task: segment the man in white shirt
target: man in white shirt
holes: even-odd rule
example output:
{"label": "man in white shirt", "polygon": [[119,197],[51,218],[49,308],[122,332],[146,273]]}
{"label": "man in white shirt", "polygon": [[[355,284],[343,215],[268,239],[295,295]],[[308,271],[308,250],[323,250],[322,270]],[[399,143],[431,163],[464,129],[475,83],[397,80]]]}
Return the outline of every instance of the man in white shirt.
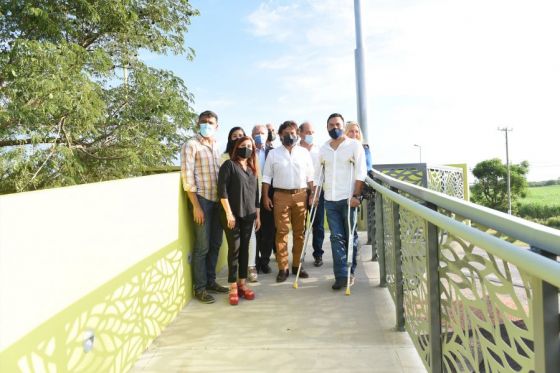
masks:
{"label": "man in white shirt", "polygon": [[[312,231],[313,237],[312,242],[314,262],[315,267],[319,267],[323,265],[322,257],[324,253],[322,248],[324,240],[324,194],[322,190],[321,193],[318,197],[318,201],[316,207],[316,211],[314,220],[312,223]],[[316,172],[320,172],[319,155],[319,146],[315,145],[314,128],[310,122],[304,122],[299,126],[300,145],[309,151],[312,159],[314,168]]]}
{"label": "man in white shirt", "polygon": [[[278,130],[283,146],[270,151],[266,160],[263,175],[262,192],[264,209],[273,210],[276,229],[276,255],[279,271],[276,281],[281,282],[286,280],[289,274],[288,263],[289,265],[287,243],[290,224],[293,232],[292,267],[292,273],[297,273],[303,246],[308,190],[312,188],[314,171],[310,153],[305,149],[296,145],[298,128],[296,123],[292,121],[285,121]],[[272,179],[274,179],[274,193],[272,201],[269,197],[268,193]],[[308,273],[301,269],[299,277],[308,278]]]}
{"label": "man in white shirt", "polygon": [[[323,184],[326,214],[330,232],[330,237],[333,260],[333,270],[335,277],[335,282],[332,286],[333,290],[338,290],[345,286],[347,277],[347,255],[349,235],[348,218],[348,203],[353,210],[359,206],[362,198],[362,190],[366,174],[366,166],[364,152],[361,144],[356,140],[344,136],[344,119],[341,114],[335,113],[330,115],[327,121],[327,130],[331,139],[320,148],[319,155],[319,163],[325,166],[325,176]],[[353,245],[353,255],[351,269],[351,282],[353,281],[354,273],[357,262],[357,236],[352,237]],[[319,180],[320,171],[316,171],[315,182]],[[354,214],[351,214],[353,224]]]}

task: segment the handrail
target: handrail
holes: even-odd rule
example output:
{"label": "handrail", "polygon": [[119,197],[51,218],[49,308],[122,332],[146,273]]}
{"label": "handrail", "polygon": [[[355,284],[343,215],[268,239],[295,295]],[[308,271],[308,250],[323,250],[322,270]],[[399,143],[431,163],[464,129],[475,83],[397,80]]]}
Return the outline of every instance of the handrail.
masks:
{"label": "handrail", "polygon": [[[538,248],[560,256],[560,231],[555,229],[551,228],[513,216],[441,193],[423,188],[409,183],[403,182],[372,169],[374,177],[413,196],[431,203],[488,227],[504,233],[519,240],[527,243]],[[368,177],[370,183],[374,181]]]}
{"label": "handrail", "polygon": [[[546,258],[527,250],[520,250],[517,246],[459,222],[402,196],[381,185],[369,177],[366,177],[366,184],[373,188],[388,198],[432,223],[450,232],[455,235],[463,238],[478,246],[482,247],[491,254],[498,256],[522,269],[531,275],[540,278],[553,285],[560,287],[560,263]],[[445,207],[441,204],[451,197],[445,196],[439,196],[433,192],[426,192],[424,189],[425,194],[420,195],[430,197],[429,201],[439,206]],[[395,185],[396,180],[385,175],[378,174],[379,178],[404,190],[402,183],[398,181]],[[451,209],[452,204],[447,204],[447,209]],[[409,193],[419,197],[418,195],[411,193],[407,190]],[[414,193],[418,191],[413,189]]]}

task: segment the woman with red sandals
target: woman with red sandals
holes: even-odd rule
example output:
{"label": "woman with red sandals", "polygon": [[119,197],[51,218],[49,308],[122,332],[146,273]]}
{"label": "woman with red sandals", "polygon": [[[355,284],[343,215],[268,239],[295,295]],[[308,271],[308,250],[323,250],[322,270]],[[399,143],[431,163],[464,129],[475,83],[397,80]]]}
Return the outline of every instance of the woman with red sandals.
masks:
{"label": "woman with red sandals", "polygon": [[255,146],[251,137],[246,136],[237,140],[230,152],[230,159],[225,161],[220,168],[218,179],[218,193],[222,207],[221,221],[225,232],[228,245],[228,272],[229,292],[229,304],[237,305],[240,297],[250,300],[255,299],[255,293],[246,284],[247,274],[249,243],[252,230],[254,225],[256,232],[260,227],[259,196],[257,182],[256,156],[253,150]]}

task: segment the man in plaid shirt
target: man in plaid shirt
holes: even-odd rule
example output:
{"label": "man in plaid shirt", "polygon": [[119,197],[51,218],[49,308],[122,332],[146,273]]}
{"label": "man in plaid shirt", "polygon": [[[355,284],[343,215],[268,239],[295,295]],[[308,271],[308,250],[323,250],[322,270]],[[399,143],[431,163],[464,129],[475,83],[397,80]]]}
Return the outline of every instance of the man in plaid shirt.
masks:
{"label": "man in plaid shirt", "polygon": [[183,145],[181,155],[181,172],[183,188],[187,193],[189,200],[189,206],[193,213],[195,240],[192,263],[194,290],[195,298],[204,303],[212,303],[216,300],[207,292],[220,293],[227,293],[229,289],[216,283],[216,267],[219,251],[222,241],[223,232],[219,217],[220,209],[217,188],[218,173],[220,164],[220,156],[214,136],[218,126],[218,117],[213,111],[204,111],[199,115],[197,127],[198,131],[197,136]]}

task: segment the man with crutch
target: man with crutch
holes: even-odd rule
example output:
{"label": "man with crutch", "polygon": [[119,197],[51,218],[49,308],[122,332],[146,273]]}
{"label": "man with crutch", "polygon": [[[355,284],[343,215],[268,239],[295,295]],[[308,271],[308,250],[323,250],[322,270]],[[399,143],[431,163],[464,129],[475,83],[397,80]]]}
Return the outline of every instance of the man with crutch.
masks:
{"label": "man with crutch", "polygon": [[[358,243],[353,233],[355,226],[356,214],[352,212],[359,206],[362,199],[362,190],[366,174],[366,166],[363,148],[359,142],[344,135],[344,119],[341,114],[333,113],[327,119],[327,130],[331,139],[320,148],[319,155],[319,161],[324,167],[324,176],[323,187],[327,220],[330,231],[330,238],[333,261],[333,269],[335,281],[331,289],[338,290],[346,286],[349,295],[349,286],[353,284],[355,268],[357,263],[357,249]],[[315,181],[319,182],[321,175],[316,171]],[[352,260],[349,259],[349,250]],[[352,264],[347,266],[347,262]]]}

